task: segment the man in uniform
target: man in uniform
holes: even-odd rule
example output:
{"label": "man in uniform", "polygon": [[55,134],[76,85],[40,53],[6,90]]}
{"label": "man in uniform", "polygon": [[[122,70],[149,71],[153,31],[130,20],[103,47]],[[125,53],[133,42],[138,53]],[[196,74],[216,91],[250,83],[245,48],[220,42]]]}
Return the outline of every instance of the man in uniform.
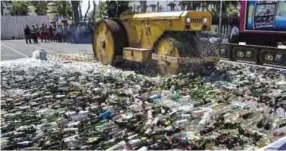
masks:
{"label": "man in uniform", "polygon": [[26,25],[26,28],[24,30],[25,39],[27,44],[28,44],[28,41],[31,45],[31,31],[28,25]]}
{"label": "man in uniform", "polygon": [[33,39],[34,43],[38,43],[37,30],[35,26],[33,25],[32,24],[31,36]]}

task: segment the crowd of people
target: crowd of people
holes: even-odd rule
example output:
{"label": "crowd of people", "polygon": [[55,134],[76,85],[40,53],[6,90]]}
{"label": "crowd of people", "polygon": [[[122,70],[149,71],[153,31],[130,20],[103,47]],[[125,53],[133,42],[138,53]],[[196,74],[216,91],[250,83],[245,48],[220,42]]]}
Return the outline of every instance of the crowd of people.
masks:
{"label": "crowd of people", "polygon": [[[38,24],[36,25],[32,25],[30,28],[27,24],[24,30],[25,38],[27,44],[30,43],[38,43],[38,39],[40,39],[42,43],[43,42],[50,42],[48,41],[57,42],[63,42],[78,43],[82,38],[79,37],[84,37],[90,39],[88,35],[92,35],[92,30],[91,26],[81,25],[79,25],[75,27],[67,24],[65,25],[57,24],[59,25],[54,24],[50,24],[49,26],[45,24],[43,24],[40,28]],[[87,36],[85,35],[88,34]],[[90,41],[92,40],[87,40]]]}
{"label": "crowd of people", "polygon": [[32,39],[34,43],[38,43],[38,39],[41,39],[41,42],[45,41],[45,42],[49,41],[53,41],[62,42],[66,40],[66,35],[68,27],[67,26],[57,25],[52,25],[50,24],[49,26],[45,24],[42,24],[42,25],[40,28],[38,24],[36,26],[34,25],[31,26],[31,29],[27,24],[24,30],[25,38],[27,45],[28,43],[32,43],[31,41]]}

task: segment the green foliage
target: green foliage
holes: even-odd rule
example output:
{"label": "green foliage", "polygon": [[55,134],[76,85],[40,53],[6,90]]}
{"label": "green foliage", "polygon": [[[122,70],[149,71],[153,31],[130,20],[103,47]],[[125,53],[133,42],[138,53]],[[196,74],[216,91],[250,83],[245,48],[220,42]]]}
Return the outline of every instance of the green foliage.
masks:
{"label": "green foliage", "polygon": [[103,2],[101,2],[98,7],[96,14],[96,18],[101,18],[103,16],[107,16],[107,2],[105,1]]}
{"label": "green foliage", "polygon": [[120,14],[125,11],[129,9],[129,1],[119,1],[117,2],[118,6],[118,14]]}
{"label": "green foliage", "polygon": [[34,4],[35,9],[36,8],[35,12],[39,15],[46,15],[48,8],[47,7],[47,3],[45,1],[41,1],[38,3]]}
{"label": "green foliage", "polygon": [[[237,8],[240,2],[237,0],[233,1],[223,1],[222,10],[222,24],[230,24],[232,21],[235,15],[236,15],[240,12],[239,11]],[[213,17],[213,24],[218,24],[219,22],[220,5],[220,1],[207,1],[207,5],[214,5],[214,8],[208,8],[208,11],[211,12],[211,13]]]}
{"label": "green foliage", "polygon": [[69,2],[65,1],[58,1],[56,2],[57,6],[57,8],[56,8],[58,13],[60,14],[58,15],[65,17],[69,17],[73,15],[73,11],[71,6]]}
{"label": "green foliage", "polygon": [[28,7],[32,4],[31,3],[27,1],[12,1],[11,8],[11,15],[23,16],[28,15],[29,9]]}
{"label": "green foliage", "polygon": [[[97,6],[96,11],[96,18],[100,18],[104,16],[107,16],[108,3],[112,1],[103,1]],[[120,14],[126,10],[128,10],[129,6],[129,1],[115,1],[117,4],[118,5],[117,10],[118,12],[116,13]],[[93,13],[89,13],[91,14]],[[88,15],[90,16],[92,15]]]}

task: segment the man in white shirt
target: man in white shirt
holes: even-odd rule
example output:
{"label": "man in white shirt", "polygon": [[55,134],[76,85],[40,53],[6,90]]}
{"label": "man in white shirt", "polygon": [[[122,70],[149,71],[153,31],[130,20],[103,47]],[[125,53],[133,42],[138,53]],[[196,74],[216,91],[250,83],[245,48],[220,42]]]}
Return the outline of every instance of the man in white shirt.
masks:
{"label": "man in white shirt", "polygon": [[237,26],[236,27],[236,23],[235,25],[233,22],[232,27],[230,38],[230,42],[233,43],[237,43],[238,42],[239,30]]}

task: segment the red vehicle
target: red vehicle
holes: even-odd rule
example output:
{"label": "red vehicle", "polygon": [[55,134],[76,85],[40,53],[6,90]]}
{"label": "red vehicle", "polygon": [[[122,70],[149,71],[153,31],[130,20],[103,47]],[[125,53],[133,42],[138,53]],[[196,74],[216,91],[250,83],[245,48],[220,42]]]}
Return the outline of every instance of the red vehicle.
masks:
{"label": "red vehicle", "polygon": [[265,1],[258,0],[254,1],[241,1],[240,20],[240,28],[239,41],[245,43],[241,44],[233,44],[235,43],[225,44],[221,45],[220,52],[221,57],[226,57],[233,61],[238,60],[253,61],[259,64],[274,64],[279,65],[286,66],[286,49],[282,44],[286,45],[286,1]]}

